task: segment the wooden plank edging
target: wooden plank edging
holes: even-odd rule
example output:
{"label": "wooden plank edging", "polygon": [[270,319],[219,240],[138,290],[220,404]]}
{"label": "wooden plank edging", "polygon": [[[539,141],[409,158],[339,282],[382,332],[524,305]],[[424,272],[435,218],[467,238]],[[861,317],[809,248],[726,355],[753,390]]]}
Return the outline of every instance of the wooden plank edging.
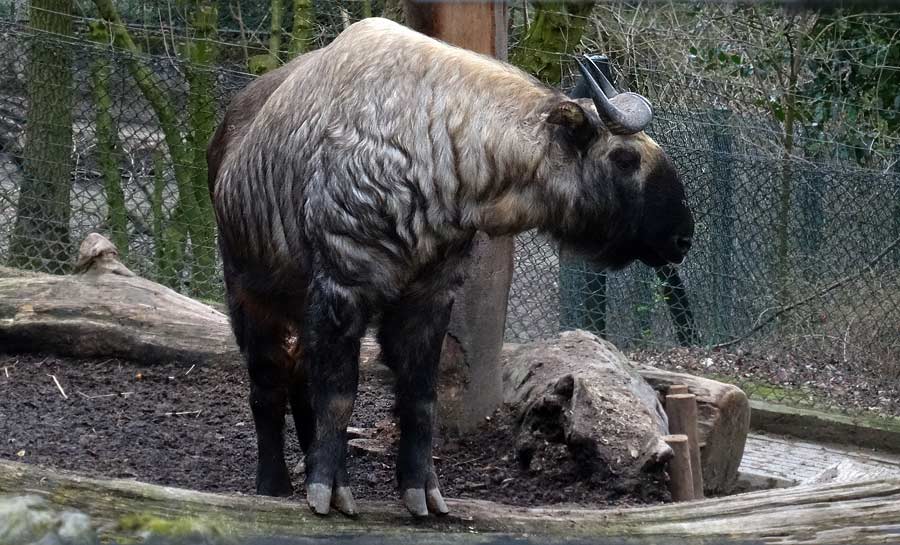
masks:
{"label": "wooden plank edging", "polygon": [[808,485],[650,507],[601,510],[558,507],[548,508],[517,508],[484,501],[448,499],[452,514],[448,517],[414,522],[398,503],[360,502],[361,517],[354,519],[338,516],[322,518],[312,515],[304,503],[251,496],[214,494],[117,479],[98,479],[0,459],[0,494],[39,493],[56,506],[81,510],[113,530],[122,517],[136,513],[166,519],[193,517],[212,522],[223,534],[247,536],[260,535],[298,536],[329,535],[360,535],[375,531],[389,534],[444,533],[468,532],[543,535],[550,537],[610,537],[649,538],[740,539],[767,544],[814,544],[821,545],[887,543],[900,536],[900,478],[855,483]]}

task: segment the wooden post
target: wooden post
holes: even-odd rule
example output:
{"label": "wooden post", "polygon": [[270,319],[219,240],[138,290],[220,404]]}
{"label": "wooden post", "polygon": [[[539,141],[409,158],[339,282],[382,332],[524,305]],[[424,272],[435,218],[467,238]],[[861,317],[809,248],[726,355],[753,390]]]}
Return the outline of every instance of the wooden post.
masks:
{"label": "wooden post", "polygon": [[693,488],[694,498],[699,499],[703,498],[703,487],[702,470],[698,439],[697,424],[697,409],[696,396],[692,394],[671,394],[666,396],[665,409],[669,419],[669,431],[673,434],[685,435],[688,439],[688,446],[692,469]]}
{"label": "wooden post", "polygon": [[[476,426],[495,410],[502,401],[502,379],[499,362],[505,326],[508,293],[513,269],[514,238],[509,236],[492,239],[478,232],[467,268],[467,279],[455,302],[441,360],[441,374],[438,397],[440,425],[445,430],[461,432]],[[454,45],[503,60],[507,60],[507,8],[504,2],[493,1],[473,2],[438,2],[408,0],[405,7],[407,25],[418,31]]]}
{"label": "wooden post", "polygon": [[667,395],[688,394],[689,392],[688,386],[683,384],[674,384],[669,386],[667,390]]}
{"label": "wooden post", "polygon": [[672,449],[674,453],[673,458],[669,461],[668,472],[670,476],[670,481],[669,485],[672,499],[677,502],[694,500],[694,494],[690,452],[687,435],[682,434],[662,436],[662,438]]}

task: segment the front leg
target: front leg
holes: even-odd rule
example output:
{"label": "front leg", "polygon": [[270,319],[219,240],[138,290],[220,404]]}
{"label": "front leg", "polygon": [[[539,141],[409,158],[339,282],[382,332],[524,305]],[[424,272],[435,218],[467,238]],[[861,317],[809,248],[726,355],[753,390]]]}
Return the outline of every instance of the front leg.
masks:
{"label": "front leg", "polygon": [[356,515],[356,509],[348,481],[346,467],[347,438],[346,429],[349,423],[357,393],[360,344],[367,320],[366,310],[343,290],[327,283],[319,283],[313,287],[305,317],[301,336],[305,362],[309,372],[307,385],[314,423],[311,441],[306,459],[307,467],[306,487],[308,504],[316,514],[327,515],[331,506],[348,515]]}
{"label": "front leg", "polygon": [[407,509],[415,516],[427,516],[429,512],[441,515],[448,514],[448,509],[442,497],[432,459],[432,441],[435,410],[437,371],[444,337],[448,325],[452,304],[450,293],[424,300],[410,298],[390,306],[384,313],[379,333],[379,342],[386,362],[396,373],[396,400],[401,433],[397,463],[398,483]]}

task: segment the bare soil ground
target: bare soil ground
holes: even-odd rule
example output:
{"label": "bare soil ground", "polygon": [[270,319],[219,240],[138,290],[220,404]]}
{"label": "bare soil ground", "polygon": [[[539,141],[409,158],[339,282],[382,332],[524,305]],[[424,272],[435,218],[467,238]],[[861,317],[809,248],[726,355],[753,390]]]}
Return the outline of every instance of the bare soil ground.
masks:
{"label": "bare soil ground", "polygon": [[[247,400],[249,386],[244,368],[207,367],[176,364],[152,367],[115,359],[90,360],[34,355],[0,355],[0,457],[104,477],[124,478],[207,491],[253,494],[256,457],[255,434]],[[523,506],[566,504],[597,507],[653,503],[667,498],[636,498],[605,487],[603,482],[579,480],[577,469],[564,446],[548,445],[536,455],[527,471],[515,461],[511,415],[502,408],[476,431],[461,438],[437,438],[434,462],[447,497],[482,499]],[[400,502],[395,487],[393,456],[398,431],[390,414],[394,398],[384,384],[364,374],[351,426],[372,430],[371,442],[385,453],[352,449],[349,465],[355,497]],[[286,418],[286,449],[289,467],[295,468],[293,501],[303,501],[300,456],[290,417]]]}

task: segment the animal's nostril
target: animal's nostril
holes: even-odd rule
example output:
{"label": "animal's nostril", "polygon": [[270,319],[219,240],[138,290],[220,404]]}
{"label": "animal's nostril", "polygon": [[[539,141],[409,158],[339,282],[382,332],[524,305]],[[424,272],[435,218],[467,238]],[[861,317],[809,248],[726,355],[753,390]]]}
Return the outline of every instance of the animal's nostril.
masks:
{"label": "animal's nostril", "polygon": [[690,249],[692,245],[692,238],[685,236],[676,236],[676,244],[679,250],[683,253],[687,253]]}

